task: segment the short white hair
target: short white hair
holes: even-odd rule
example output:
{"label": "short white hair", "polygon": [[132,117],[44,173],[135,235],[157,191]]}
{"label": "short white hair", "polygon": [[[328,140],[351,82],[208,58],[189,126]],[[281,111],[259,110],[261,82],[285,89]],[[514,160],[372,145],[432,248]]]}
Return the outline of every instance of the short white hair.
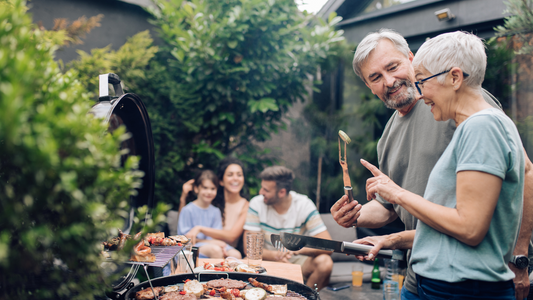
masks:
{"label": "short white hair", "polygon": [[367,34],[363,40],[359,44],[354,55],[353,63],[353,67],[354,71],[362,80],[366,82],[363,76],[361,68],[362,64],[366,61],[371,52],[378,46],[379,41],[383,39],[387,39],[391,41],[397,50],[399,51],[408,58],[409,58],[410,49],[408,44],[404,37],[398,33],[390,29],[381,28],[378,32],[374,32]]}
{"label": "short white hair", "polygon": [[[455,67],[461,68],[463,72],[470,75],[464,79],[465,84],[473,88],[480,89],[484,79],[487,61],[487,57],[485,51],[485,46],[482,39],[473,34],[460,31],[445,33],[437,36],[423,43],[417,52],[413,60],[413,67],[423,67],[432,74],[436,74]],[[440,83],[444,83],[445,73],[437,78]]]}

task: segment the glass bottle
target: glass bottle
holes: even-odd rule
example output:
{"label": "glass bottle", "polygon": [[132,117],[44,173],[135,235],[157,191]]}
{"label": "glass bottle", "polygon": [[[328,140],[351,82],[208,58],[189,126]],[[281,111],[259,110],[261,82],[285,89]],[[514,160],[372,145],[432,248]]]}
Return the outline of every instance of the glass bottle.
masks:
{"label": "glass bottle", "polygon": [[381,287],[381,279],[378,261],[378,257],[374,260],[374,264],[372,272],[371,283],[371,288],[374,289],[380,289]]}

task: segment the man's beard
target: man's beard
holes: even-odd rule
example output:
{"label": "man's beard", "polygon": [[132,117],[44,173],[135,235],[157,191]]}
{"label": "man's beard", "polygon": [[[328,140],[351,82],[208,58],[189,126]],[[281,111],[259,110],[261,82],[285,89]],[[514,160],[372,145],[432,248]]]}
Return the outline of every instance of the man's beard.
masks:
{"label": "man's beard", "polygon": [[264,197],[264,203],[267,205],[271,205],[275,204],[281,200],[276,196],[271,197],[273,198],[268,198]]}
{"label": "man's beard", "polygon": [[[387,88],[386,92],[385,92],[383,97],[383,101],[386,107],[392,109],[401,109],[406,107],[412,104],[416,99],[415,90],[413,84],[410,80],[397,80],[393,86],[394,87]],[[397,95],[392,98],[389,97],[389,92],[401,86],[401,85],[405,85],[407,89],[405,92]]]}

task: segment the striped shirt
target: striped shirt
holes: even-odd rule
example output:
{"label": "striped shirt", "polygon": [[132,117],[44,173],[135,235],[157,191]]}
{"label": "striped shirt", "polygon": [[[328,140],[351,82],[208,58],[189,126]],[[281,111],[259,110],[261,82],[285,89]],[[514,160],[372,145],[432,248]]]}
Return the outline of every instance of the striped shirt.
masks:
{"label": "striped shirt", "polygon": [[264,203],[262,194],[251,199],[244,229],[251,231],[263,231],[265,240],[265,249],[271,250],[275,250],[270,240],[270,235],[285,232],[310,236],[314,236],[327,230],[313,202],[307,196],[291,191],[292,202],[290,207],[285,214],[278,214],[273,207]]}

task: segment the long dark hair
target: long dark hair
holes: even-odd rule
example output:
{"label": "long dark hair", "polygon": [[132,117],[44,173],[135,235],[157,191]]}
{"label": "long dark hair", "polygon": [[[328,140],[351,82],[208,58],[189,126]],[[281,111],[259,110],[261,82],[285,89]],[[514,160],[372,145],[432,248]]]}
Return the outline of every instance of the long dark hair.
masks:
{"label": "long dark hair", "polygon": [[[243,173],[243,177],[245,174],[245,169],[244,165],[241,161],[236,158],[232,157],[227,157],[220,162],[217,170],[217,174],[219,181],[222,181],[226,170],[230,165],[235,164],[241,166]],[[222,214],[222,219],[223,225],[225,222],[225,204],[224,187],[219,185],[217,195],[213,201],[212,205],[220,209]],[[247,199],[247,194],[245,191],[244,185],[240,192],[241,197]]]}

